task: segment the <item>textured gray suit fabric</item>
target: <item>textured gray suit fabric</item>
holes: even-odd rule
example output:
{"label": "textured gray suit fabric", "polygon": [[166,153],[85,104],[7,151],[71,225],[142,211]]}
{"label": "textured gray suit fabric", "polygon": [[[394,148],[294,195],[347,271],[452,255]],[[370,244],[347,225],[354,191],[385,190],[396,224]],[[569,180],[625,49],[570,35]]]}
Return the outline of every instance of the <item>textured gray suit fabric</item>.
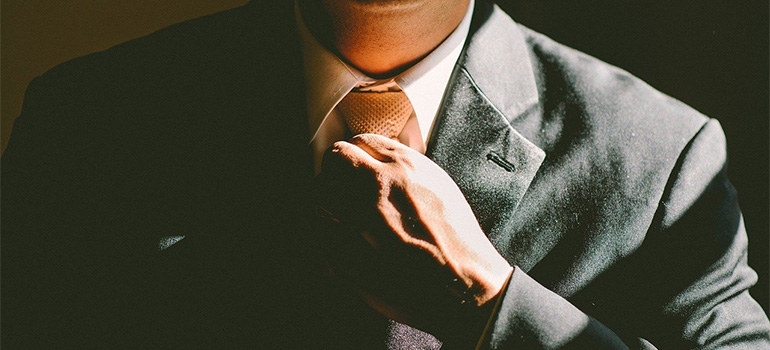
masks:
{"label": "textured gray suit fabric", "polygon": [[[312,222],[312,160],[308,151],[301,57],[294,31],[291,6],[251,3],[243,7],[176,25],[139,39],[58,66],[31,83],[2,164],[2,348],[160,348],[365,349],[407,345],[419,348],[398,326],[371,311],[341,284],[328,280],[322,261],[329,250],[345,250]],[[726,177],[725,141],[719,124],[624,72],[521,27],[494,6],[478,0],[469,40],[454,72],[426,153],[457,182],[496,249],[516,267],[485,345],[493,349],[564,348],[767,349],[770,332],[767,317],[747,292],[757,277],[746,264],[747,241],[734,191]],[[455,334],[470,336],[462,320],[457,320]],[[185,237],[171,244],[167,237]],[[453,339],[441,339],[449,349]]]}
{"label": "textured gray suit fabric", "polygon": [[388,349],[399,350],[436,350],[441,348],[442,344],[440,341],[433,336],[429,334],[403,324],[393,321],[389,321],[385,347]]}

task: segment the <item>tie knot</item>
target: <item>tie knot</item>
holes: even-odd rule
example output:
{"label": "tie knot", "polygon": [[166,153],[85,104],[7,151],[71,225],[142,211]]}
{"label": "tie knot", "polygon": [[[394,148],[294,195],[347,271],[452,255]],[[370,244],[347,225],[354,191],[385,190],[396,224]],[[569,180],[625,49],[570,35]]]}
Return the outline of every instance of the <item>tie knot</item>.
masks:
{"label": "tie knot", "polygon": [[410,101],[403,91],[373,92],[365,92],[351,91],[346,97],[341,100],[337,107],[344,118],[352,134],[371,133],[379,134],[391,138],[397,137],[400,133],[413,111]]}

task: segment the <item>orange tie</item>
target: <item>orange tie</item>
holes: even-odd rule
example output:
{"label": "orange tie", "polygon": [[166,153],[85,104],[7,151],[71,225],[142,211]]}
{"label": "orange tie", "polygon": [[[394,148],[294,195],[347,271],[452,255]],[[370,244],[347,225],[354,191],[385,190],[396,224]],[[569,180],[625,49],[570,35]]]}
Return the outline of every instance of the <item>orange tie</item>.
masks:
{"label": "orange tie", "polygon": [[[413,108],[406,94],[402,91],[371,92],[352,91],[339,102],[337,108],[344,118],[352,134],[371,133],[378,134],[391,138],[395,138],[399,135],[413,112]],[[439,349],[442,343],[437,339],[429,334],[400,323],[390,320],[387,330],[386,348],[395,350],[410,349]]]}
{"label": "orange tie", "polygon": [[337,107],[345,119],[352,134],[373,133],[395,139],[401,132],[413,111],[412,106],[406,94],[402,91],[372,92],[365,92],[351,91],[346,97],[341,100]]}

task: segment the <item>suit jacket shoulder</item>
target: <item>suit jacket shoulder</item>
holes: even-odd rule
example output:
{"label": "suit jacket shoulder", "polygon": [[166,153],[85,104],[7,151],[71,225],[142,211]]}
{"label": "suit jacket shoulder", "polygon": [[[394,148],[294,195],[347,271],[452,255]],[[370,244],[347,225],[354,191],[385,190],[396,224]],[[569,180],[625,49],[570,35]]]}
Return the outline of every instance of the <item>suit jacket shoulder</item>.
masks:
{"label": "suit jacket shoulder", "polygon": [[[708,344],[749,348],[766,345],[770,329],[766,316],[746,291],[756,280],[756,274],[745,264],[746,238],[733,187],[727,181],[725,139],[718,122],[655,89],[625,71],[567,47],[519,25],[502,25],[485,31],[506,36],[521,30],[537,91],[538,101],[519,113],[506,115],[515,130],[545,152],[545,159],[518,206],[508,229],[494,237],[495,246],[513,263],[518,265],[490,338],[490,347],[502,349],[518,346],[596,348],[612,345],[615,332],[628,347],[694,348]],[[490,100],[503,110],[508,102],[494,91]],[[501,76],[506,76],[505,68],[520,66],[516,61],[494,67]],[[587,324],[580,329],[567,326],[582,318]],[[484,77],[485,71],[475,66],[471,73]],[[510,100],[521,94],[509,87]],[[479,83],[481,90],[489,92],[493,86]],[[596,325],[597,320],[613,331]]]}
{"label": "suit jacket shoulder", "polygon": [[[291,282],[273,283],[306,270],[286,257],[300,231],[294,225],[305,206],[293,201],[308,193],[303,176],[312,172],[303,152],[306,133],[301,78],[299,47],[293,39],[291,10],[253,4],[185,22],[96,53],[61,64],[31,82],[7,149],[2,158],[3,278],[14,283],[3,284],[3,317],[11,322],[3,322],[3,347],[26,348],[246,347],[261,348],[290,330],[289,321],[299,319],[287,303],[304,290]],[[212,320],[217,320],[219,331],[203,331]]]}
{"label": "suit jacket shoulder", "polygon": [[626,71],[556,42],[540,33],[520,26],[531,49],[530,53],[535,70],[544,110],[580,109],[579,123],[583,139],[594,139],[597,145],[616,145],[645,152],[672,148],[675,157],[687,141],[706,123],[708,118],[689,106],[655,89]]}

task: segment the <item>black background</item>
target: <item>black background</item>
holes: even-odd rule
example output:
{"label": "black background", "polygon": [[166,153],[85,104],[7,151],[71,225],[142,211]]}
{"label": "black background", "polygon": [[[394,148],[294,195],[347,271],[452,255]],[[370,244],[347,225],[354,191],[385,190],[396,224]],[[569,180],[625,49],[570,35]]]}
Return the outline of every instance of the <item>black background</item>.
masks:
{"label": "black background", "polygon": [[519,23],[549,36],[555,40],[625,69],[659,90],[684,102],[705,114],[720,121],[727,137],[730,179],[737,190],[749,237],[749,263],[758,273],[760,282],[750,291],[768,313],[770,295],[768,284],[770,274],[769,245],[769,218],[768,165],[770,145],[768,141],[769,120],[768,69],[768,1],[626,1],[592,0],[570,1],[540,0],[498,0],[499,4]]}

